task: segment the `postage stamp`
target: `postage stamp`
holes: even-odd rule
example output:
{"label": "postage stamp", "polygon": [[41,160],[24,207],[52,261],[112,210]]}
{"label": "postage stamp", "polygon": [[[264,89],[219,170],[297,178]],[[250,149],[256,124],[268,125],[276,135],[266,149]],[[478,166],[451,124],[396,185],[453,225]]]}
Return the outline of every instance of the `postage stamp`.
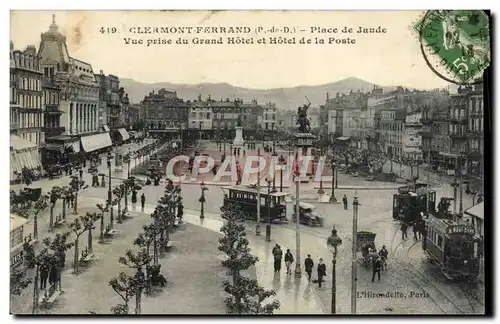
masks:
{"label": "postage stamp", "polygon": [[[441,69],[445,68],[452,79],[456,83],[464,84],[474,82],[489,65],[491,60],[490,53],[489,17],[481,10],[433,10],[427,12],[413,27],[418,34],[421,45],[425,47],[424,55],[435,55],[440,62]],[[435,70],[436,73],[444,77],[440,72]]]}

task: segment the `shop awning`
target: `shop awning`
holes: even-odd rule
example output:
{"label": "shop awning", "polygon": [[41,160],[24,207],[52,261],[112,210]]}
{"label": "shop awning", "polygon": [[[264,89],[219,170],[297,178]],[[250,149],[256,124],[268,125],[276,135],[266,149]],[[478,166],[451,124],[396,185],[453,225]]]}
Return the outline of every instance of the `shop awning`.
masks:
{"label": "shop awning", "polygon": [[18,216],[14,214],[10,214],[10,231],[11,233],[15,230],[21,227],[27,223],[28,221],[28,220],[22,217]]}
{"label": "shop awning", "polygon": [[38,168],[36,167],[41,167],[41,162],[39,154],[37,149],[35,145],[35,147],[31,149],[18,150],[20,151],[12,150],[10,153],[10,172],[11,180],[15,180],[16,176],[14,172],[21,173],[23,168],[31,169],[32,170]]}
{"label": "shop awning", "polygon": [[16,135],[11,135],[10,138],[10,146],[13,150],[18,151],[29,150],[38,148],[37,147],[37,145],[33,143],[23,139],[20,137]]}
{"label": "shop awning", "polygon": [[109,133],[105,132],[107,133],[104,133],[93,135],[81,137],[81,142],[83,150],[88,153],[93,151],[111,146],[112,146],[112,142]]}
{"label": "shop awning", "polygon": [[349,140],[350,138],[351,137],[343,136],[341,137],[336,138],[336,140],[343,141]]}
{"label": "shop awning", "polygon": [[119,128],[118,131],[119,132],[121,136],[123,141],[125,141],[129,139],[130,137],[127,131],[123,128]]}
{"label": "shop awning", "polygon": [[465,210],[464,213],[466,214],[482,220],[484,220],[484,202],[482,202],[478,204]]}
{"label": "shop awning", "polygon": [[447,157],[459,157],[459,155],[457,154],[446,152],[439,152],[439,154],[444,156]]}
{"label": "shop awning", "polygon": [[107,125],[103,125],[103,128],[105,132],[110,132],[110,130],[108,126]]}

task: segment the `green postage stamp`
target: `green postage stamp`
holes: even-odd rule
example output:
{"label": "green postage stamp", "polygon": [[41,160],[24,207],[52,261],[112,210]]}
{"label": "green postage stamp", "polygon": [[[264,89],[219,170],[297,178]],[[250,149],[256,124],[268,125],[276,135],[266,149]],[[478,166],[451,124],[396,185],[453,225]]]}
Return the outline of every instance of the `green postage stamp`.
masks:
{"label": "green postage stamp", "polygon": [[[471,83],[482,76],[482,72],[490,65],[490,40],[489,17],[481,10],[430,10],[413,27],[417,33],[421,44],[423,54],[429,66],[436,73],[442,77],[452,82],[462,84]],[[429,53],[441,62],[437,65],[444,67],[448,72],[448,78],[437,71],[429,61]]]}

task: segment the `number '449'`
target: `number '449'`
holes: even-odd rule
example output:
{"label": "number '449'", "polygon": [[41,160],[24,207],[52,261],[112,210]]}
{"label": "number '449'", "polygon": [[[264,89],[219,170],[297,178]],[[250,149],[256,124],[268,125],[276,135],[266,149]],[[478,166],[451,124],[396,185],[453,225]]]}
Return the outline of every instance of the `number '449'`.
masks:
{"label": "number '449'", "polygon": [[103,34],[105,33],[109,33],[113,34],[117,32],[117,28],[115,27],[101,27],[99,31],[101,31],[99,32]]}

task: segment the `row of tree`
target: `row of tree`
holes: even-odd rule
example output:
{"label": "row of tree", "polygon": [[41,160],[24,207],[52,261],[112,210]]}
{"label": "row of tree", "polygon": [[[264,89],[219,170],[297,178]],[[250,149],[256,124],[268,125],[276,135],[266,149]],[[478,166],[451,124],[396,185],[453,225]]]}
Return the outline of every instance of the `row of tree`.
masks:
{"label": "row of tree", "polygon": [[166,280],[161,273],[161,266],[159,263],[159,259],[162,254],[167,251],[169,247],[170,235],[177,223],[182,223],[182,200],[180,187],[171,186],[167,186],[164,195],[159,200],[154,212],[151,214],[152,222],[143,226],[142,230],[134,240],[134,244],[140,248],[137,251],[127,250],[124,257],[120,257],[118,261],[123,264],[134,270],[132,275],[122,272],[116,277],[109,281],[110,286],[121,298],[124,302],[111,308],[112,313],[122,315],[129,314],[129,304],[131,299],[135,296],[135,314],[141,314],[141,302],[143,293],[149,293],[154,286],[165,286]]}
{"label": "row of tree", "polygon": [[228,314],[273,314],[275,310],[281,307],[279,301],[275,300],[269,302],[268,299],[276,295],[275,291],[265,289],[259,285],[256,279],[244,277],[240,272],[254,266],[259,259],[251,254],[247,237],[246,239],[245,227],[237,221],[244,219],[241,214],[241,210],[232,206],[221,207],[222,216],[225,222],[221,229],[223,235],[219,240],[219,245],[218,249],[226,254],[226,260],[222,261],[222,265],[230,270],[233,279],[224,281],[223,286],[224,291],[231,296],[225,299]]}

